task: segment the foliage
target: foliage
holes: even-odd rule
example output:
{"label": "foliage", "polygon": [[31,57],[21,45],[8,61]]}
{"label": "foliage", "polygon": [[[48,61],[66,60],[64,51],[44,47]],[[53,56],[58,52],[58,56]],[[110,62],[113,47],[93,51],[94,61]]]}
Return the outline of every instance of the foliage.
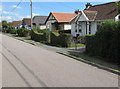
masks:
{"label": "foliage", "polygon": [[69,34],[63,34],[65,33],[61,34],[57,35],[59,34],[55,34],[55,32],[52,32],[50,37],[51,43],[52,45],[56,46],[65,47],[69,47],[71,42],[70,43],[71,37],[71,35]]}
{"label": "foliage", "polygon": [[[14,26],[11,25],[10,23],[7,23],[7,21],[2,21],[2,28],[3,30],[2,30],[3,32],[7,32],[7,33],[13,33],[13,31],[16,31],[14,30]],[[15,32],[14,33],[15,33]]]}
{"label": "foliage", "polygon": [[56,46],[64,47],[68,47],[70,43],[70,41],[71,35],[67,34],[60,34],[54,31],[51,32],[51,31],[46,30],[32,29],[31,34],[31,39],[36,41],[45,43]]}
{"label": "foliage", "polygon": [[117,8],[119,15],[120,13],[120,1],[115,4],[117,4]]}
{"label": "foliage", "polygon": [[104,58],[106,58],[107,61],[115,62],[116,63],[120,63],[120,54],[119,56],[120,50],[120,44],[119,46],[120,42],[120,23],[119,21],[117,22],[109,20],[110,21],[106,21],[101,24],[99,29],[95,35],[93,36],[86,36],[86,53],[90,54],[88,55],[96,56],[100,56]]}
{"label": "foliage", "polygon": [[37,29],[35,29],[35,28],[31,30],[31,39],[39,42],[47,42],[48,41],[47,37],[47,33],[41,30]]}
{"label": "foliage", "polygon": [[18,36],[22,37],[26,37],[30,35],[30,30],[23,28],[21,28],[17,30],[17,32]]}

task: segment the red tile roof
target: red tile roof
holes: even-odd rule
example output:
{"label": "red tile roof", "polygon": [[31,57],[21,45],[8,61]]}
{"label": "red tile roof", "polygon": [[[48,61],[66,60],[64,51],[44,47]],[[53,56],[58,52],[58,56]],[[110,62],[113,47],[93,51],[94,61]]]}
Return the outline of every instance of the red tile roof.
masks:
{"label": "red tile roof", "polygon": [[23,21],[24,24],[27,25],[31,25],[31,18],[24,18]]}
{"label": "red tile roof", "polygon": [[13,21],[11,24],[15,26],[16,25],[20,24],[22,21]]}
{"label": "red tile roof", "polygon": [[68,13],[56,12],[51,12],[51,13],[59,23],[67,22],[71,22],[71,20],[75,18],[77,15],[78,14],[72,13]]}

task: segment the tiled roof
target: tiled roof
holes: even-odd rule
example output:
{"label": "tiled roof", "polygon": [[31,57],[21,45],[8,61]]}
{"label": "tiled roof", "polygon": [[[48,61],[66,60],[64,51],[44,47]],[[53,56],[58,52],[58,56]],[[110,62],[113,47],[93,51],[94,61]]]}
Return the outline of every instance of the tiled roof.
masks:
{"label": "tiled roof", "polygon": [[85,11],[83,11],[89,20],[95,20],[95,19],[97,15],[97,11],[83,10]]}
{"label": "tiled roof", "polygon": [[45,22],[48,16],[34,16],[33,21],[33,23],[37,23],[41,25],[44,24],[45,24]]}
{"label": "tiled roof", "polygon": [[[111,2],[109,3],[102,4],[98,5],[92,6],[86,10],[88,11],[96,11],[97,13],[97,15],[95,19],[97,20],[101,20],[114,19],[118,14],[118,12],[116,8],[117,8],[116,2]],[[87,17],[88,15],[88,19],[90,16],[90,19],[93,17],[94,17],[95,13],[96,12],[92,13],[92,12],[86,15]],[[91,15],[93,14],[93,16],[92,16]]]}
{"label": "tiled roof", "polygon": [[13,21],[11,24],[15,26],[20,24],[22,21]]}
{"label": "tiled roof", "polygon": [[24,18],[23,20],[23,24],[26,25],[31,25],[31,18]]}
{"label": "tiled roof", "polygon": [[59,23],[66,22],[71,22],[71,20],[75,18],[77,15],[78,14],[72,13],[67,13],[55,12],[51,12],[51,13]]}

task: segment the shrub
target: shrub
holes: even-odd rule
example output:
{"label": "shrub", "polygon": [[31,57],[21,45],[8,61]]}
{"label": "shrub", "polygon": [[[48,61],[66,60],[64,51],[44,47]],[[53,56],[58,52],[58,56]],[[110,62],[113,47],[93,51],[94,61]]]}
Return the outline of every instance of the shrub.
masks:
{"label": "shrub", "polygon": [[86,36],[86,53],[87,53],[93,56],[99,56],[105,58],[106,61],[108,61],[116,63],[120,63],[120,54],[119,56],[120,50],[120,44],[119,46],[120,42],[120,22],[117,22],[109,20],[110,21],[106,21],[101,24],[99,29],[95,35],[93,36]]}
{"label": "shrub", "polygon": [[39,42],[44,42],[49,41],[47,39],[47,35],[45,34],[48,34],[42,31],[37,31],[40,29],[34,29],[36,28],[32,29],[31,34],[31,39]]}
{"label": "shrub", "polygon": [[60,34],[53,32],[52,32],[50,37],[51,43],[52,45],[56,46],[65,47],[69,47],[71,42],[70,43],[71,37],[71,35],[69,34]]}
{"label": "shrub", "polygon": [[21,28],[17,30],[17,32],[18,36],[22,37],[26,37],[30,35],[30,30],[23,28]]}

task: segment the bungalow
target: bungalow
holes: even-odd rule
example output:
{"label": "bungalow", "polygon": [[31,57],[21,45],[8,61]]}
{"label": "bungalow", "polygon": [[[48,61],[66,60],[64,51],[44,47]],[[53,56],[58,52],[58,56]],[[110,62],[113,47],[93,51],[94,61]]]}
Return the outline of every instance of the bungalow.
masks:
{"label": "bungalow", "polygon": [[116,20],[116,21],[120,20],[120,14],[118,14],[117,6],[116,2],[111,2],[109,3],[102,4],[98,5],[95,5],[93,6],[89,3],[86,4],[86,8],[85,9],[80,11],[80,12],[75,19],[72,20],[71,25],[72,23],[71,33],[73,36],[77,36],[81,35],[79,36],[84,36],[88,34],[95,34],[98,28],[100,23],[106,20]]}
{"label": "bungalow", "polygon": [[71,23],[70,22],[78,15],[74,13],[67,13],[55,12],[51,12],[48,17],[45,23],[46,23],[46,29],[51,31],[52,30],[71,30]]}
{"label": "bungalow", "polygon": [[45,22],[48,16],[34,16],[33,19],[33,28],[43,29],[47,29],[46,28]]}
{"label": "bungalow", "polygon": [[31,18],[24,18],[22,21],[22,27],[23,27],[27,29],[31,29]]}
{"label": "bungalow", "polygon": [[22,21],[13,21],[11,24],[16,28],[14,29],[18,29],[22,27]]}

